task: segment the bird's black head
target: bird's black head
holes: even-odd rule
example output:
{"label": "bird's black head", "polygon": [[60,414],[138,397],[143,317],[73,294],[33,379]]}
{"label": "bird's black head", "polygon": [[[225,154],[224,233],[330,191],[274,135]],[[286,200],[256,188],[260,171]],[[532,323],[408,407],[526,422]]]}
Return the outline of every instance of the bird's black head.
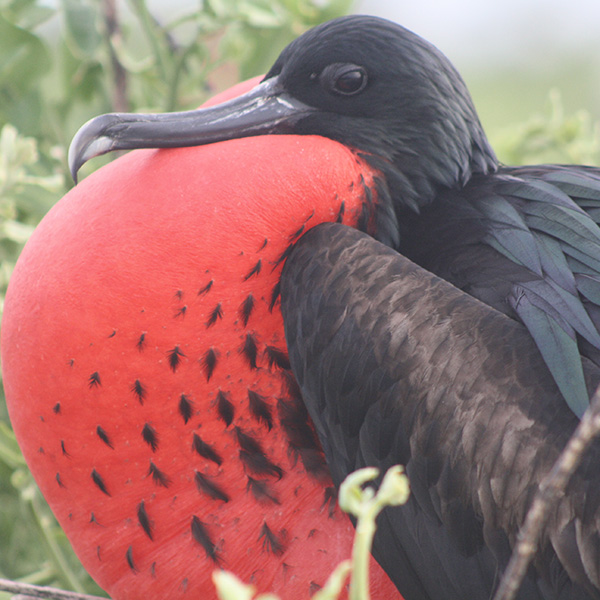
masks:
{"label": "bird's black head", "polygon": [[390,21],[368,16],[347,16],[325,23],[305,33],[285,48],[261,84],[245,95],[215,107],[182,113],[159,115],[111,114],[96,118],[84,126],[74,139],[70,155],[71,167],[74,172],[89,158],[112,150],[145,147],[171,147],[197,145],[238,137],[281,133],[314,134],[329,137],[360,151],[383,173],[397,212],[408,207],[416,210],[430,202],[440,186],[457,187],[465,184],[474,173],[495,171],[497,162],[483,131],[464,82],[449,61],[435,47],[406,29]]}
{"label": "bird's black head", "polygon": [[295,133],[324,135],[372,155],[377,165],[395,179],[396,194],[405,203],[417,207],[426,204],[440,185],[452,187],[464,185],[474,173],[495,171],[497,161],[484,133],[466,86],[457,71],[445,56],[432,45],[410,31],[390,21],[368,16],[348,16],[328,22],[309,31],[286,47],[265,78],[277,77],[281,86],[294,98],[318,110],[304,116],[294,127]]}

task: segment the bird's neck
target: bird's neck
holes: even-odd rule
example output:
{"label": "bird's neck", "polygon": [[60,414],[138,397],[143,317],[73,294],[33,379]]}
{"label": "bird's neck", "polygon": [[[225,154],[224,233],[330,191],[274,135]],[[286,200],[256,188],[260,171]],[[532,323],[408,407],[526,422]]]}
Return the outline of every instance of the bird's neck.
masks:
{"label": "bird's neck", "polygon": [[[375,238],[389,246],[399,248],[403,221],[412,220],[435,201],[446,190],[457,190],[463,188],[474,176],[491,174],[498,170],[499,162],[478,122],[467,143],[461,145],[459,140],[453,139],[454,148],[445,148],[442,143],[432,152],[430,143],[427,150],[399,149],[387,155],[368,153],[362,154],[363,158],[382,175],[378,180],[378,208]],[[443,138],[447,143],[447,135]]]}

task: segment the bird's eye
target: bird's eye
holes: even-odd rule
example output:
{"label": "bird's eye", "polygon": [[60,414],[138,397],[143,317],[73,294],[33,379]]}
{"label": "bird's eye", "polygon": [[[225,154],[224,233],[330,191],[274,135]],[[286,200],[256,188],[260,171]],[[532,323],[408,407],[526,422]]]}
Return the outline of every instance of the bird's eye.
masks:
{"label": "bird's eye", "polygon": [[351,96],[360,93],[365,87],[367,83],[367,74],[364,68],[353,64],[338,64],[331,64],[323,70],[319,79],[324,86],[332,92],[340,95]]}

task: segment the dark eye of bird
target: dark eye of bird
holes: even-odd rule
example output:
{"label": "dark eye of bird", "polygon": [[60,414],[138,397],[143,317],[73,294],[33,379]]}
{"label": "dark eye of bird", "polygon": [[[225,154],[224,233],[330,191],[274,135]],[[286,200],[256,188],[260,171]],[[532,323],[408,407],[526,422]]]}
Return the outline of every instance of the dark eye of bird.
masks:
{"label": "dark eye of bird", "polygon": [[336,63],[325,68],[321,74],[320,81],[325,88],[334,93],[341,95],[350,96],[360,93],[365,87],[367,83],[367,74],[364,68],[353,64],[342,64]]}

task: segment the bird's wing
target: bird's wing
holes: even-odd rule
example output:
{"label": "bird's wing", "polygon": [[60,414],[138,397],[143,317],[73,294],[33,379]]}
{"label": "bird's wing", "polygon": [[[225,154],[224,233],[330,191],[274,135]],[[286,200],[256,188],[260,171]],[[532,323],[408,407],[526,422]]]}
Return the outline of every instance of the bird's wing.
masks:
{"label": "bird's wing", "polygon": [[600,170],[589,167],[551,166],[504,168],[494,177],[476,177],[462,190],[448,190],[424,216],[413,244],[414,250],[407,253],[423,266],[497,309],[521,320],[528,328],[565,399],[573,411],[580,417],[590,402],[585,386],[581,360],[582,353],[600,365],[600,192]]}
{"label": "bird's wing", "polygon": [[[540,279],[516,284],[509,298],[511,306],[529,329],[566,400],[575,413],[581,416],[590,402],[584,385],[578,338],[598,352],[600,348],[600,242],[600,231],[596,220],[600,211],[600,170],[557,167],[539,167],[536,172],[532,169],[513,169],[513,176],[498,185],[498,192],[505,201],[505,206],[513,209],[526,230],[516,237],[511,232],[511,228],[495,227],[488,239],[496,249],[516,262],[540,275]],[[526,249],[512,243],[515,237],[528,243]]]}
{"label": "bird's wing", "polygon": [[[352,470],[368,465],[385,469],[398,462],[405,465],[412,487],[408,505],[386,510],[380,519],[373,553],[408,600],[474,598],[488,598],[506,561],[533,494],[578,421],[567,407],[525,327],[452,286],[360,232],[336,224],[323,224],[311,230],[300,240],[287,260],[281,280],[282,308],[291,365],[324,448],[336,484]],[[589,598],[580,587],[567,579],[565,571],[587,588],[591,584],[581,564],[600,559],[600,545],[591,544],[598,531],[597,492],[589,502],[581,491],[593,481],[600,487],[600,452],[595,447],[594,460],[579,471],[571,495],[563,499],[546,536],[538,570],[531,570],[520,598],[545,598],[539,586],[555,590],[554,598]],[[589,390],[600,380],[599,369],[584,359]],[[577,536],[586,530],[586,544]]]}

